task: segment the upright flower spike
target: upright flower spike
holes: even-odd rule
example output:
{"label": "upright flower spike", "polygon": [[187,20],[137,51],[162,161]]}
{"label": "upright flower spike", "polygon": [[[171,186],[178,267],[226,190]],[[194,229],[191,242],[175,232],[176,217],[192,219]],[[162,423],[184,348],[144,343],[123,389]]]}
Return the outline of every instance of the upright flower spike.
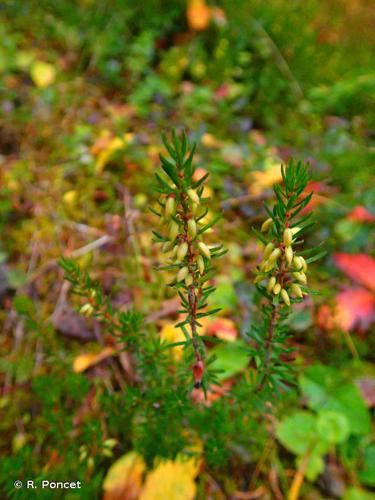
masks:
{"label": "upright flower spike", "polygon": [[204,361],[205,355],[205,347],[198,333],[199,324],[197,319],[216,312],[219,310],[206,311],[207,298],[215,290],[208,282],[213,260],[222,256],[225,252],[222,245],[208,246],[204,241],[205,233],[211,230],[219,218],[206,219],[208,200],[202,197],[206,176],[197,181],[194,176],[195,168],[193,161],[195,146],[189,144],[184,132],[180,138],[173,132],[171,141],[163,138],[164,144],[169,156],[160,155],[162,172],[156,174],[158,185],[155,190],[160,194],[159,204],[165,208],[160,215],[157,211],[151,210],[161,219],[162,227],[160,232],[154,231],[155,241],[162,243],[162,252],[168,252],[173,249],[166,264],[157,269],[173,271],[175,278],[170,285],[177,289],[181,299],[181,308],[186,318],[177,325],[183,330],[186,339],[186,343],[193,354],[194,363],[192,367],[194,386],[199,388],[206,378]]}
{"label": "upright flower spike", "polygon": [[[262,260],[256,270],[254,282],[260,293],[267,299],[263,309],[263,323],[261,327],[257,326],[252,327],[254,334],[250,333],[257,345],[256,354],[259,373],[257,391],[267,388],[276,391],[282,386],[285,370],[281,356],[289,352],[290,348],[286,343],[288,335],[284,322],[288,315],[293,303],[302,301],[304,296],[308,294],[307,279],[308,263],[314,261],[323,256],[325,252],[318,253],[318,247],[308,250],[301,247],[303,240],[300,236],[312,225],[310,220],[311,214],[301,216],[301,212],[311,199],[312,193],[304,195],[308,180],[307,168],[299,162],[295,164],[292,160],[288,165],[281,167],[283,186],[275,185],[274,190],[276,197],[276,201],[272,209],[267,207],[268,218],[261,225],[260,230],[253,229],[264,247]],[[306,260],[302,255],[309,256]]]}

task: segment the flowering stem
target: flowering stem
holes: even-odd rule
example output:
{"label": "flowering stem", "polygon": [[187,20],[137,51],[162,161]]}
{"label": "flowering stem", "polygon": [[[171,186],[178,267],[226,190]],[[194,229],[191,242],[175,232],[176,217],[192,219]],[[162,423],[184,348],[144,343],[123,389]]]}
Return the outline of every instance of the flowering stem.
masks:
{"label": "flowering stem", "polygon": [[182,212],[181,216],[184,223],[184,237],[188,246],[188,264],[189,272],[193,279],[193,283],[188,288],[188,298],[189,310],[188,314],[190,322],[192,341],[196,362],[202,362],[202,358],[199,347],[197,337],[197,305],[198,297],[196,291],[195,272],[194,268],[195,256],[193,245],[188,233],[189,207],[187,201],[187,195],[182,191],[180,194],[182,202]]}

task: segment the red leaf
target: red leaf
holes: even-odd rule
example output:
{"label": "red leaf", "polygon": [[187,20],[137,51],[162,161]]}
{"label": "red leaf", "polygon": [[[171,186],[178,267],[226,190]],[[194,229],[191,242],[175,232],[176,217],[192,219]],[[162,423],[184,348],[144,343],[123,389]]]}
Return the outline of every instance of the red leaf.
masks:
{"label": "red leaf", "polygon": [[352,279],[374,291],[375,291],[375,260],[366,254],[354,254],[338,253],[334,255],[334,259],[337,266]]}
{"label": "red leaf", "polygon": [[371,223],[375,221],[375,218],[365,207],[361,206],[357,206],[353,208],[353,210],[347,215],[347,219],[349,220],[366,223]]}
{"label": "red leaf", "polygon": [[347,331],[355,329],[366,331],[375,320],[375,298],[373,294],[364,288],[353,288],[339,293],[336,298],[335,320],[339,327]]}
{"label": "red leaf", "polygon": [[329,197],[326,195],[333,193],[332,189],[328,186],[322,181],[310,181],[306,187],[305,192],[304,190],[303,197],[313,192],[313,196],[308,204],[301,212],[301,214],[306,214],[310,212],[315,208],[319,206],[324,204],[329,201]]}

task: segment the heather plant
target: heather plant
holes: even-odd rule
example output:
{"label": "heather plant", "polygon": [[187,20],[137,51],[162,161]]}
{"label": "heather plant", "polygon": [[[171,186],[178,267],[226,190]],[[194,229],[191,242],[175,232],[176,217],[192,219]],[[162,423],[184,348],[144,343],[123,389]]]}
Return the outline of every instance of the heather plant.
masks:
{"label": "heather plant", "polygon": [[153,231],[156,241],[162,244],[162,252],[168,254],[167,264],[157,269],[175,272],[175,277],[169,285],[176,289],[180,297],[182,308],[180,312],[185,315],[184,319],[175,326],[182,328],[186,341],[182,343],[185,349],[192,348],[195,360],[193,367],[194,387],[200,388],[204,375],[204,366],[205,350],[203,341],[204,337],[198,334],[201,319],[210,315],[217,313],[219,309],[207,310],[207,299],[216,289],[209,283],[212,276],[212,260],[219,258],[226,252],[221,244],[209,245],[204,241],[205,234],[216,224],[220,217],[208,218],[208,207],[209,199],[204,196],[204,184],[209,174],[206,174],[197,181],[194,174],[196,170],[193,160],[196,145],[190,145],[184,132],[179,140],[175,132],[170,142],[164,136],[164,144],[170,157],[160,156],[163,174],[156,173],[158,184],[156,191],[160,194],[158,202],[160,210],[152,210],[160,218],[161,232]]}
{"label": "heather plant", "polygon": [[[303,300],[306,295],[315,293],[308,287],[308,265],[323,254],[318,248],[305,249],[303,235],[312,225],[311,214],[303,212],[313,194],[306,194],[308,167],[292,161],[281,167],[283,185],[274,185],[275,203],[273,208],[265,207],[269,217],[255,233],[263,246],[262,259],[255,271],[255,285],[263,301],[260,307],[261,320],[251,328],[249,344],[240,343],[246,363],[246,351],[250,353],[255,366],[255,377],[250,377],[248,369],[237,377],[229,392],[225,393],[213,404],[209,402],[214,388],[220,386],[218,372],[211,365],[215,357],[206,346],[220,340],[203,334],[202,319],[220,312],[217,308],[210,308],[208,299],[215,290],[213,284],[215,273],[213,262],[227,252],[220,243],[211,243],[212,229],[220,218],[209,213],[209,200],[205,195],[205,184],[208,174],[198,178],[194,161],[195,145],[190,144],[185,132],[179,137],[173,132],[171,140],[162,138],[168,155],[160,155],[160,170],[156,172],[157,205],[150,210],[159,218],[159,226],[153,233],[164,261],[155,268],[165,273],[167,285],[177,292],[181,306],[176,312],[179,318],[175,327],[182,330],[185,340],[166,344],[154,328],[147,328],[140,313],[131,309],[123,311],[117,309],[95,281],[72,260],[62,259],[60,263],[74,293],[83,298],[78,310],[84,317],[94,317],[105,325],[109,342],[128,355],[134,372],[126,381],[127,389],[106,401],[113,414],[121,404],[123,425],[132,428],[129,447],[141,455],[151,469],[160,458],[170,459],[191,454],[191,443],[200,435],[207,469],[220,473],[220,467],[227,463],[231,454],[227,441],[247,447],[257,456],[267,437],[266,427],[259,432],[256,439],[249,440],[248,433],[270,408],[269,403],[274,394],[283,394],[295,384],[290,361],[291,352],[288,319],[293,305]],[[129,441],[129,436],[123,436],[115,420],[111,419],[111,435],[118,436],[120,441]],[[192,386],[204,391],[204,398],[192,399]],[[182,347],[182,356],[173,357],[171,348]],[[187,381],[192,371],[193,384]]]}
{"label": "heather plant", "polygon": [[288,342],[290,338],[289,328],[287,322],[293,304],[301,302],[304,296],[315,293],[308,287],[308,264],[317,260],[325,254],[320,245],[309,249],[304,248],[303,234],[313,225],[311,212],[305,213],[303,211],[310,201],[313,193],[305,194],[308,181],[308,170],[306,165],[290,161],[285,167],[281,166],[283,186],[273,185],[276,201],[272,209],[265,205],[268,217],[261,226],[260,231],[253,229],[263,247],[262,260],[256,269],[254,282],[259,292],[265,299],[262,309],[262,320],[260,325],[254,325],[250,335],[257,345],[257,349],[252,351],[257,369],[257,392],[267,389],[278,392],[283,388],[287,388],[287,383],[292,381],[290,364],[285,362],[292,350]]}

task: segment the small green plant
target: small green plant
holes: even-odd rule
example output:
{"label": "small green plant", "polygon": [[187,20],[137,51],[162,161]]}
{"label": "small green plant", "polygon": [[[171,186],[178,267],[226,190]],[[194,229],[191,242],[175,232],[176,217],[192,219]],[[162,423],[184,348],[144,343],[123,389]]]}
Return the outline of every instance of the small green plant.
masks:
{"label": "small green plant", "polygon": [[201,325],[199,321],[206,316],[217,313],[219,309],[207,310],[207,298],[216,290],[209,282],[212,277],[212,260],[220,257],[226,252],[221,244],[208,246],[203,240],[204,234],[214,226],[221,216],[215,217],[211,220],[207,220],[209,199],[203,196],[204,186],[208,173],[198,180],[195,179],[195,167],[193,160],[196,145],[190,145],[184,132],[179,140],[174,131],[171,142],[163,137],[164,144],[169,154],[169,159],[160,154],[162,174],[156,173],[158,184],[156,191],[160,194],[158,202],[160,210],[152,210],[160,218],[161,228],[160,232],[154,231],[155,241],[161,243],[163,253],[169,253],[168,262],[165,266],[159,266],[160,270],[171,270],[175,272],[175,277],[169,285],[176,289],[180,297],[182,308],[180,312],[185,314],[185,319],[176,326],[181,328],[186,338],[185,342],[177,343],[193,349],[195,361],[193,366],[194,386],[200,388],[205,372],[204,361],[205,357],[204,336],[198,335],[198,329]]}
{"label": "small green plant", "polygon": [[300,214],[312,198],[313,193],[304,195],[308,180],[308,170],[301,162],[295,163],[291,160],[285,167],[281,166],[283,186],[275,185],[274,190],[276,201],[272,211],[268,206],[264,206],[269,216],[259,231],[254,228],[255,234],[264,246],[262,261],[256,269],[254,281],[259,292],[265,297],[266,301],[262,307],[263,319],[259,326],[254,325],[249,336],[256,342],[257,349],[252,351],[256,365],[258,377],[257,392],[265,388],[278,392],[282,388],[287,388],[286,382],[293,381],[290,374],[291,366],[282,359],[292,351],[288,343],[290,336],[286,322],[293,303],[302,302],[304,295],[314,293],[308,286],[307,276],[308,264],[315,261],[326,253],[319,251],[320,246],[309,249],[303,248],[304,240],[300,237],[313,225],[310,212],[304,215]]}

